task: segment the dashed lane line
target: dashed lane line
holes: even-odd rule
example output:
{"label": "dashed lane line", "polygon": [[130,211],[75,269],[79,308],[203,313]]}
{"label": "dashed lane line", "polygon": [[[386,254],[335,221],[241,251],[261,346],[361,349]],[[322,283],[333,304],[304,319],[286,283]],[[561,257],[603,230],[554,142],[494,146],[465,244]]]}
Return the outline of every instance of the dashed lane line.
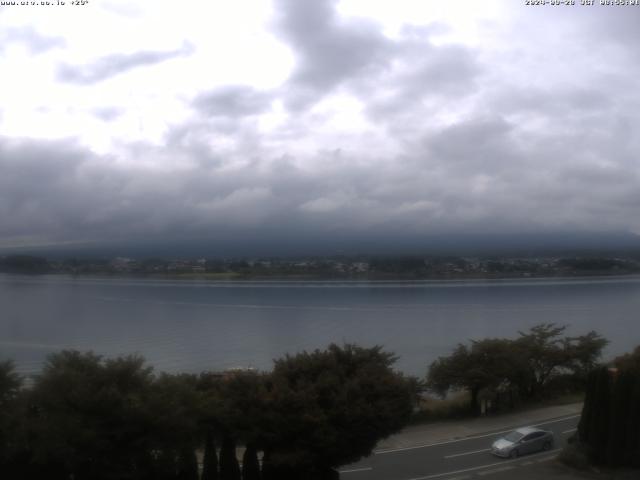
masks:
{"label": "dashed lane line", "polygon": [[444,456],[445,459],[455,458],[457,457],[475,454],[477,453],[488,452],[491,450],[489,449],[480,449],[482,450],[478,450],[467,452],[455,454]]}
{"label": "dashed lane line", "polygon": [[507,466],[499,468],[484,471],[480,472],[478,472],[478,475],[481,476],[498,473],[505,471],[511,470],[515,468],[515,466]]}
{"label": "dashed lane line", "polygon": [[355,473],[357,472],[370,471],[374,469],[371,467],[363,467],[361,468],[357,468],[345,470],[340,470],[339,472],[340,474],[349,473]]}

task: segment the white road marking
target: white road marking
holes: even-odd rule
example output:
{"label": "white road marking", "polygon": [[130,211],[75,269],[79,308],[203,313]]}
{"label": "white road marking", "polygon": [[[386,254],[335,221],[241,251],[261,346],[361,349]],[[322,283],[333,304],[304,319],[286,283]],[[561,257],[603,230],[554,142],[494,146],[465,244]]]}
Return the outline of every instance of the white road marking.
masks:
{"label": "white road marking", "polygon": [[507,466],[499,468],[498,468],[481,472],[478,472],[478,475],[481,476],[497,473],[510,470],[516,468],[513,466]]}
{"label": "white road marking", "polygon": [[560,433],[565,434],[571,433],[577,430],[577,428],[573,428],[562,432]]}
{"label": "white road marking", "polygon": [[[443,445],[481,438],[499,435],[510,432],[519,427],[515,427],[508,430],[504,430],[485,434],[470,436],[462,438],[428,444],[406,447],[379,450],[372,452],[376,455],[392,453],[430,447]],[[580,414],[570,416],[546,422],[536,424],[535,426],[540,426],[565,421],[571,419],[580,417]]]}
{"label": "white road marking", "polygon": [[558,423],[567,420],[574,418],[577,418],[581,416],[581,414],[577,414],[575,415],[574,415],[558,419],[546,422],[545,422],[533,425],[538,427],[540,426],[554,423]]}
{"label": "white road marking", "polygon": [[[415,477],[408,480],[425,480],[463,473],[474,471],[497,466],[501,466],[506,464],[521,461],[518,459],[511,460],[506,460],[499,462],[484,465],[475,467],[472,467],[460,470],[429,475],[421,477]],[[541,452],[535,455],[547,454],[551,452],[557,452],[561,449],[555,449],[544,452]],[[551,458],[555,458],[555,455],[551,457]]]}
{"label": "white road marking", "polygon": [[346,473],[352,473],[356,472],[369,471],[373,470],[372,467],[361,467],[363,468],[359,468],[344,470],[339,470],[340,475],[341,474]]}
{"label": "white road marking", "polygon": [[469,455],[483,452],[487,452],[491,450],[489,449],[480,449],[482,450],[478,450],[467,452],[456,454],[449,455],[444,457],[446,459],[452,458]]}

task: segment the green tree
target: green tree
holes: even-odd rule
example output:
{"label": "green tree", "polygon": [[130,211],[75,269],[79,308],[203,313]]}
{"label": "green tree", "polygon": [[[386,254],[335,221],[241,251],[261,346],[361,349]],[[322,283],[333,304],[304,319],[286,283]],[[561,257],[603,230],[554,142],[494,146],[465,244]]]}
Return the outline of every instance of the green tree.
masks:
{"label": "green tree", "polygon": [[268,375],[252,371],[239,371],[229,373],[219,382],[216,394],[219,398],[218,403],[219,429],[226,434],[230,435],[241,444],[248,445],[259,445],[262,441],[264,425],[262,421],[266,407],[267,389],[267,381]]}
{"label": "green tree", "polygon": [[637,346],[632,353],[628,353],[617,357],[613,362],[615,367],[621,370],[636,370],[640,371],[640,346]]}
{"label": "green tree", "polygon": [[[200,375],[198,387],[202,397],[202,405],[201,422],[209,438],[213,439],[214,431],[222,441],[222,448],[220,454],[220,478],[236,478],[241,474],[235,454],[235,443],[256,448],[259,443],[262,433],[261,419],[264,418],[265,380],[265,374],[251,371],[238,371],[221,374],[209,373]],[[212,474],[214,468],[207,468],[207,475]]]}
{"label": "green tree", "polygon": [[260,480],[260,467],[258,458],[257,454],[257,450],[254,444],[250,444],[246,446],[245,451],[243,455],[242,470],[242,480]]}
{"label": "green tree", "polygon": [[4,407],[16,397],[22,385],[22,377],[15,372],[15,364],[11,361],[0,362],[0,406]]}
{"label": "green tree", "polygon": [[578,427],[578,446],[584,449],[590,460],[596,464],[614,467],[640,467],[640,372],[630,363],[628,368],[610,368],[604,367],[592,371],[589,377],[583,410]]}
{"label": "green tree", "polygon": [[428,388],[444,397],[449,391],[459,389],[468,391],[470,395],[470,411],[476,415],[479,411],[478,397],[482,390],[496,391],[500,388],[508,388],[517,382],[525,374],[523,360],[512,341],[505,339],[486,339],[478,341],[472,341],[470,348],[460,343],[449,357],[441,357],[432,363],[427,374],[427,384]]}
{"label": "green tree", "polygon": [[611,422],[612,384],[612,378],[607,368],[599,369],[596,381],[595,399],[594,404],[596,407],[596,415],[592,416],[592,427],[591,443],[593,446],[592,457],[599,463],[603,463],[606,458],[609,426]]}
{"label": "green tree", "polygon": [[199,480],[197,458],[195,452],[195,450],[187,445],[183,445],[178,457],[177,480]]}
{"label": "green tree", "polygon": [[19,399],[20,390],[22,386],[22,377],[15,372],[15,368],[13,362],[9,361],[0,362],[0,465],[5,466],[5,472],[9,465],[15,462],[20,451],[19,434],[22,412],[20,408]]}
{"label": "green tree", "polygon": [[[633,399],[634,389],[635,385],[639,378],[634,372],[622,370],[617,376],[614,381],[611,401],[611,416],[608,426],[608,432],[603,432],[607,439],[605,446],[606,464],[614,466],[630,465],[631,456],[629,454],[635,449],[630,447],[627,432],[629,428],[629,421],[633,413],[640,405],[633,405]],[[637,430],[637,424],[633,430]]]}
{"label": "green tree", "polygon": [[30,428],[32,460],[35,469],[41,468],[51,472],[62,472],[77,479],[103,479],[127,475],[148,465],[150,442],[148,434],[150,424],[146,409],[152,379],[151,368],[144,365],[144,360],[139,357],[128,357],[106,360],[91,353],[81,353],[74,351],[64,351],[49,357],[41,375],[37,378],[30,396],[31,409]]}
{"label": "green tree", "polygon": [[567,353],[568,359],[566,367],[575,375],[586,380],[586,376],[594,369],[598,367],[602,351],[609,342],[595,331],[590,331],[587,334],[575,337],[568,337],[563,340],[563,347]]}
{"label": "green tree", "polygon": [[267,386],[267,401],[264,411],[263,422],[263,478],[312,478],[319,477],[342,465],[353,462],[370,453],[379,440],[401,429],[410,418],[412,401],[410,385],[403,376],[393,371],[391,367],[395,360],[393,354],[382,351],[381,347],[363,348],[348,344],[341,347],[333,344],[323,351],[305,352],[277,360]]}
{"label": "green tree", "polygon": [[522,357],[527,358],[528,368],[528,373],[521,387],[523,394],[529,398],[537,396],[554,372],[560,367],[566,366],[570,360],[568,353],[563,346],[563,341],[560,335],[566,330],[566,326],[557,326],[551,322],[532,327],[528,332],[519,332],[520,337],[516,342],[517,347],[521,350]]}
{"label": "green tree", "polygon": [[558,326],[552,323],[543,323],[533,327],[527,332],[520,332],[520,337],[515,341],[515,345],[519,349],[521,357],[527,359],[528,373],[521,379],[520,388],[522,395],[529,398],[538,397],[543,393],[548,382],[555,376],[565,372],[585,381],[588,373],[597,366],[602,350],[608,341],[592,330],[585,335],[574,337],[561,337],[567,326]]}
{"label": "green tree", "polygon": [[188,374],[171,374],[163,373],[157,377],[151,385],[149,398],[147,402],[147,412],[151,419],[149,434],[155,452],[162,451],[161,462],[158,462],[157,469],[166,470],[166,475],[170,476],[177,471],[178,478],[186,478],[193,474],[194,452],[201,442],[199,422],[200,406],[200,396],[197,390],[197,376]]}
{"label": "green tree", "polygon": [[236,445],[235,441],[230,434],[226,434],[223,438],[220,456],[220,474],[219,478],[222,480],[241,480],[241,473],[236,454]]}
{"label": "green tree", "polygon": [[478,398],[482,391],[492,394],[505,392],[512,400],[515,390],[522,398],[533,398],[543,393],[550,380],[561,374],[568,374],[584,384],[588,373],[596,366],[602,350],[607,341],[595,332],[576,337],[561,337],[566,327],[558,327],[553,324],[540,324],[525,332],[520,332],[520,337],[514,340],[503,338],[494,338],[472,341],[470,345],[459,344],[449,356],[440,357],[430,365],[427,376],[427,385],[429,389],[443,396],[452,390],[467,390],[470,395],[470,409],[474,414],[479,412]]}

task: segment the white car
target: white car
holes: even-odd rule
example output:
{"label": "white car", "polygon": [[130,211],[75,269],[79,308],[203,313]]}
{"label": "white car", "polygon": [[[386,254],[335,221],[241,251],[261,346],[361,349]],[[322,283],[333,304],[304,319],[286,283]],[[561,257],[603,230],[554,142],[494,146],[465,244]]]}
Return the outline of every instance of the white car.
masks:
{"label": "white car", "polygon": [[554,437],[553,432],[533,427],[524,427],[515,430],[504,436],[498,439],[492,444],[491,453],[497,456],[508,458],[515,458],[521,455],[541,451],[549,450],[553,447],[554,441]]}

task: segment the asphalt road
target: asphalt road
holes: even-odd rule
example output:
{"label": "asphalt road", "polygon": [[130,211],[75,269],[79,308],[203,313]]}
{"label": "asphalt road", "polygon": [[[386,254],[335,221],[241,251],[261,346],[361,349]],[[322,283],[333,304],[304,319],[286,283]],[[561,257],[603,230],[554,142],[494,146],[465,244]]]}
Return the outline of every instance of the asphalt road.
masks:
{"label": "asphalt road", "polygon": [[427,445],[390,450],[378,451],[366,459],[341,469],[341,480],[460,480],[483,477],[488,478],[500,473],[510,471],[515,474],[515,469],[551,460],[566,443],[568,437],[574,433],[579,419],[579,414],[548,421],[534,425],[555,432],[555,447],[549,451],[522,456],[516,459],[503,459],[492,455],[489,450],[493,441],[509,431],[488,433],[461,439]]}

